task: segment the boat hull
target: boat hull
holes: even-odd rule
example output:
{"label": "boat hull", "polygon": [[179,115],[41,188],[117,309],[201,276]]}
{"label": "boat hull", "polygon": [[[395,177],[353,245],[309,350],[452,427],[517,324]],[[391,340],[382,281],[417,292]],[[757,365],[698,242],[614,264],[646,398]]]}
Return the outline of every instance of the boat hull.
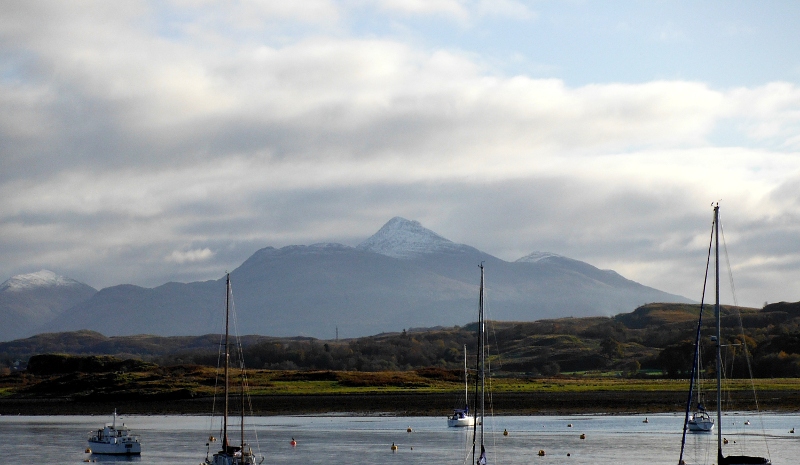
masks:
{"label": "boat hull", "polygon": [[465,427],[474,426],[475,422],[474,417],[470,416],[464,416],[466,417],[454,418],[448,418],[448,427]]}
{"label": "boat hull", "polygon": [[720,455],[718,459],[720,465],[771,465],[771,461],[768,459],[763,457],[749,456],[729,456],[725,457]]}
{"label": "boat hull", "polygon": [[255,457],[251,453],[243,454],[245,455],[237,454],[233,455],[220,452],[221,453],[214,454],[211,459],[206,459],[205,465],[255,465],[256,463]]}
{"label": "boat hull", "polygon": [[714,427],[714,422],[709,418],[698,418],[696,417],[689,420],[687,424],[689,431],[696,432],[711,432]]}
{"label": "boat hull", "polygon": [[141,455],[141,444],[137,442],[123,443],[105,443],[93,442],[89,441],[88,446],[92,454],[107,455]]}

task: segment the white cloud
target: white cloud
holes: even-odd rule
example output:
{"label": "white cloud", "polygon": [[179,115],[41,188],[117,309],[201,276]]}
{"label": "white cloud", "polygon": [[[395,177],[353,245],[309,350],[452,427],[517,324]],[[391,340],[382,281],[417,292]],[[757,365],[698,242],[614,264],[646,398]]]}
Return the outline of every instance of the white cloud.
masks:
{"label": "white cloud", "polygon": [[166,257],[167,261],[175,262],[179,264],[208,261],[215,255],[211,250],[207,248],[202,249],[186,250],[176,250]]}
{"label": "white cloud", "polygon": [[400,12],[405,14],[426,15],[437,14],[451,16],[462,21],[470,16],[464,2],[459,0],[375,0],[375,3],[381,8],[390,11]]}
{"label": "white cloud", "polygon": [[[707,204],[722,198],[728,218],[747,219],[730,237],[749,250],[741,265],[753,277],[756,269],[794,264],[790,249],[800,211],[796,184],[800,174],[800,88],[789,81],[723,88],[701,80],[656,80],[569,85],[566,80],[504,74],[491,66],[492,60],[477,51],[397,39],[381,33],[349,33],[344,28],[363,1],[305,3],[169,4],[126,2],[120,7],[102,2],[65,6],[60,3],[16,3],[0,19],[0,46],[7,60],[0,67],[0,140],[12,141],[0,147],[0,245],[9,275],[17,268],[97,268],[100,284],[174,276],[206,279],[216,261],[229,268],[261,246],[364,238],[393,215],[411,217],[447,236],[511,260],[541,248],[586,260],[676,293],[689,286],[681,273],[687,255],[701,247]],[[518,2],[373,2],[390,15],[437,16],[475,22],[486,16],[537,19],[537,13]],[[471,226],[476,209],[493,219],[485,232]],[[754,239],[771,231],[782,233],[768,249]],[[123,277],[131,270],[147,271],[147,277]],[[713,138],[721,132],[735,135],[722,142]],[[121,260],[131,266],[113,273]]]}
{"label": "white cloud", "polygon": [[499,16],[511,18],[518,20],[528,20],[537,18],[537,14],[529,9],[524,3],[512,0],[480,0],[476,9],[480,15],[493,16]]}

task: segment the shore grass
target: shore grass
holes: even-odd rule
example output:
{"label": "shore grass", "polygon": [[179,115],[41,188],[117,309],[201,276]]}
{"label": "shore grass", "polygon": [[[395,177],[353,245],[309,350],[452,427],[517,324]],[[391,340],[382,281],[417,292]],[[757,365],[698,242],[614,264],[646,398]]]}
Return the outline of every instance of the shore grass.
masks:
{"label": "shore grass", "polygon": [[[215,368],[193,366],[161,368],[139,372],[117,373],[75,373],[45,376],[32,376],[23,374],[0,376],[0,398],[16,397],[33,398],[64,398],[88,396],[163,395],[181,392],[190,397],[212,396],[222,385],[221,375]],[[284,371],[277,370],[251,370],[246,373],[248,388],[251,395],[260,396],[283,395],[301,396],[306,395],[430,394],[463,393],[464,383],[445,370],[426,370],[395,372]],[[557,393],[687,392],[689,384],[687,380],[658,379],[654,378],[636,379],[585,374],[544,378],[502,377],[487,379],[487,386],[497,393]],[[771,391],[800,392],[800,378],[778,378],[780,379],[724,380],[727,391]],[[704,380],[701,386],[706,392],[715,389],[715,380]],[[230,383],[238,385],[242,373],[232,373]]]}
{"label": "shore grass", "polygon": [[[44,376],[21,374],[0,377],[0,414],[98,414],[117,407],[126,412],[158,414],[207,414],[213,405],[213,395],[223,390],[217,369],[194,366],[160,368],[140,372],[118,373],[74,373]],[[445,415],[463,401],[464,383],[445,371],[427,370],[396,372],[274,371],[253,370],[246,375],[255,413],[264,415],[341,413],[346,414]],[[685,409],[688,380],[632,379],[585,375],[544,378],[493,378],[486,381],[493,394],[493,406],[496,413],[514,415],[539,414],[623,413],[681,412]],[[726,380],[727,392],[736,410],[796,411],[800,409],[800,378],[781,379]],[[751,391],[753,385],[758,393],[759,403],[755,405]],[[238,383],[241,373],[232,373],[232,383]],[[712,381],[705,381],[703,389],[712,390]]]}

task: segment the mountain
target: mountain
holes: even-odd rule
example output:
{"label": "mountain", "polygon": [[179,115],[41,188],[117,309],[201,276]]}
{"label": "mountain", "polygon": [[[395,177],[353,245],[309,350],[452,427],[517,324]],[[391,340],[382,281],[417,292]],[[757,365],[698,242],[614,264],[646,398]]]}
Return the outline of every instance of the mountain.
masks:
{"label": "mountain", "polygon": [[[476,319],[480,263],[485,263],[487,288],[487,317],[495,320],[524,321],[571,316],[611,315],[630,311],[648,302],[691,302],[686,298],[666,293],[631,281],[612,271],[601,270],[586,263],[552,254],[540,253],[530,255],[515,262],[508,262],[466,245],[454,243],[425,228],[417,222],[394,217],[374,235],[355,247],[336,244],[295,245],[278,249],[270,247],[259,250],[231,273],[231,279],[239,333],[275,336],[309,336],[331,340],[337,333],[344,337],[354,337],[414,327],[449,326],[466,324]],[[140,334],[169,335],[195,335],[222,331],[222,310],[224,306],[224,280],[184,283],[169,283],[150,289],[129,285],[114,286],[104,289],[40,327],[40,331],[94,330],[109,336]]]}
{"label": "mountain", "polygon": [[33,335],[36,328],[56,318],[63,312],[77,304],[85,301],[97,292],[92,287],[69,278],[60,276],[46,269],[33,273],[15,276],[0,284],[0,319],[3,323],[0,327],[0,340],[9,340]]}
{"label": "mountain", "polygon": [[358,250],[368,251],[395,258],[404,259],[412,259],[438,253],[465,253],[478,252],[475,248],[455,243],[440,236],[434,232],[425,228],[418,221],[410,221],[396,216],[388,222],[375,234],[357,246]]}

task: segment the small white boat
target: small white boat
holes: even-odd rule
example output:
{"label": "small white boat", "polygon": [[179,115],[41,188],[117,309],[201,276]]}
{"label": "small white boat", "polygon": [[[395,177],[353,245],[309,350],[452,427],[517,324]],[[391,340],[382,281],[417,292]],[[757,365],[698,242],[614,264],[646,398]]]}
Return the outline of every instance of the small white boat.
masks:
{"label": "small white boat", "polygon": [[464,347],[464,371],[465,393],[465,408],[461,409],[454,409],[453,413],[448,418],[448,427],[465,427],[474,426],[474,416],[469,412],[468,397],[468,380],[467,361],[466,344]]}
{"label": "small white boat", "polygon": [[703,407],[699,404],[697,411],[689,417],[687,424],[689,431],[698,432],[711,432],[714,427],[714,421]]}
{"label": "small white boat", "polygon": [[130,434],[129,430],[124,424],[120,427],[116,427],[116,420],[117,414],[115,408],[113,421],[111,425],[105,425],[104,428],[92,432],[88,440],[88,449],[93,454],[116,455],[141,455],[141,444],[138,436]]}
{"label": "small white boat", "polygon": [[474,425],[474,416],[471,415],[467,409],[455,409],[452,415],[448,419],[448,427],[468,427]]}

